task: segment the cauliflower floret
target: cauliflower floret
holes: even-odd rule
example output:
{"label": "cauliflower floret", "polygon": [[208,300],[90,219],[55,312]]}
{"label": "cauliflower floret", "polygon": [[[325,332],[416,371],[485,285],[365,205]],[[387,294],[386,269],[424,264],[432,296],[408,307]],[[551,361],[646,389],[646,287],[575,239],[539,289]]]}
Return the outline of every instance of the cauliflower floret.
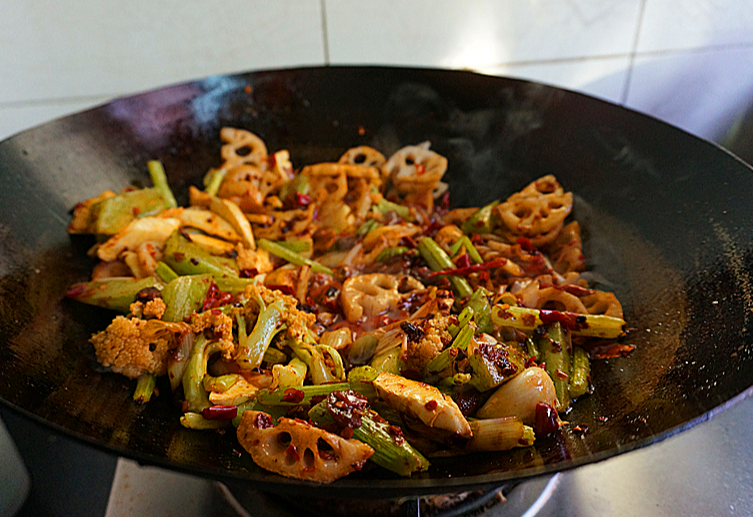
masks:
{"label": "cauliflower floret", "polygon": [[231,318],[215,308],[201,313],[194,316],[191,321],[191,329],[194,333],[199,334],[210,328],[213,335],[211,339],[219,342],[221,351],[224,358],[230,359],[235,349],[232,332],[233,322]]}
{"label": "cauliflower floret", "polygon": [[[269,289],[261,285],[251,285],[246,287],[245,293],[245,297],[251,300],[261,299],[267,306],[281,299],[286,310],[282,315],[282,323],[287,326],[286,333],[286,337],[296,340],[298,342],[303,342],[311,328],[316,324],[316,316],[297,309],[298,302],[295,298],[283,294],[279,291]],[[255,312],[259,311],[256,304],[252,303]]]}
{"label": "cauliflower floret", "polygon": [[130,308],[131,315],[137,318],[146,319],[154,318],[161,319],[166,309],[166,305],[161,298],[155,298],[144,303],[139,301],[132,303],[129,308]]}
{"label": "cauliflower floret", "polygon": [[236,248],[237,256],[237,262],[239,269],[243,270],[246,269],[250,270],[254,269],[259,273],[266,273],[271,272],[274,268],[269,253],[265,250],[258,248],[255,251],[244,247],[242,243],[238,243]]}
{"label": "cauliflower floret", "polygon": [[166,360],[168,351],[177,347],[183,335],[190,331],[189,325],[181,322],[177,323],[164,322],[158,319],[146,320],[118,316],[105,330],[94,335],[89,341],[94,345],[99,362],[105,366],[109,366],[114,372],[119,373],[131,378],[136,378],[145,373],[151,373],[158,376],[166,374]]}
{"label": "cauliflower floret", "polygon": [[[446,347],[452,341],[452,337],[448,330],[450,322],[450,318],[446,316],[440,316],[425,321],[421,323],[408,323],[404,324],[403,329],[408,336],[407,342],[406,361],[408,368],[419,372],[423,371],[424,367]],[[413,327],[406,327],[410,325]]]}

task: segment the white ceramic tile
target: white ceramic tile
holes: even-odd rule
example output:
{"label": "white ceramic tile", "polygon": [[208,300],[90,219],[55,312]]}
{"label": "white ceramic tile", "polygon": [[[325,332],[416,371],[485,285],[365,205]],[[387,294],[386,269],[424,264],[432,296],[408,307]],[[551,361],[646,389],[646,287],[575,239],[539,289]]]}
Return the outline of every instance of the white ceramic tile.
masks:
{"label": "white ceramic tile", "polygon": [[56,102],[21,106],[0,106],[0,141],[17,133],[56,118],[84,110],[108,101],[106,97],[60,103]]}
{"label": "white ceramic tile", "polygon": [[640,0],[536,0],[516,1],[471,0],[464,2],[449,0],[382,1],[360,0],[326,0],[327,27],[330,61],[334,64],[391,64],[456,68],[473,68],[526,61],[627,54],[631,50],[637,25]]}
{"label": "white ceramic tile", "polygon": [[621,102],[629,68],[630,60],[629,56],[611,58],[591,58],[572,61],[548,63],[536,63],[528,65],[508,65],[496,67],[485,67],[478,71],[495,75],[502,75],[540,82],[584,93],[617,103]]}
{"label": "white ceramic tile", "polygon": [[93,0],[62,1],[48,0],[10,0],[1,3],[0,20],[0,102],[120,94],[211,75],[252,69],[319,64],[324,64],[324,44],[320,0],[227,0],[221,1],[181,0],[132,0],[125,2]]}
{"label": "white ceramic tile", "polygon": [[748,0],[647,0],[642,21],[638,44],[638,52],[677,49],[685,49],[734,44],[753,43],[753,4]]}
{"label": "white ceramic tile", "polygon": [[635,62],[628,91],[627,106],[652,115],[704,138],[721,141],[727,131],[734,127],[736,118],[753,106],[753,49],[734,49],[732,50],[697,52],[649,57],[638,57]]}

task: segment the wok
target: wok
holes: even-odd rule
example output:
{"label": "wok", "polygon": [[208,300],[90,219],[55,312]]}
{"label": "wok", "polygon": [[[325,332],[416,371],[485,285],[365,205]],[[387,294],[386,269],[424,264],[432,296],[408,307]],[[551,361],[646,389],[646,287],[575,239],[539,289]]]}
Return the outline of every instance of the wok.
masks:
{"label": "wok", "polygon": [[[657,442],[705,420],[750,394],[753,381],[751,349],[753,199],[753,175],[749,166],[721,148],[654,119],[584,95],[529,82],[456,71],[371,67],[331,67],[256,72],[205,79],[130,97],[28,130],[0,144],[0,400],[26,416],[99,448],[148,463],[265,490],[319,496],[387,497],[478,488],[584,465]],[[295,165],[335,159],[348,147],[370,144],[388,155],[404,145],[427,141],[449,160],[448,178],[454,206],[477,206],[520,189],[533,179],[552,173],[576,196],[574,215],[581,222],[591,284],[617,293],[632,331],[626,340],[637,347],[628,357],[592,362],[593,393],[579,401],[565,419],[588,428],[582,435],[563,428],[556,436],[538,439],[534,448],[434,461],[430,472],[406,480],[372,467],[326,486],[283,478],[257,468],[231,435],[183,430],[178,421],[180,410],[166,384],[158,384],[161,394],[143,407],[131,402],[133,382],[98,368],[88,337],[106,326],[112,314],[62,299],[68,285],[88,278],[93,262],[85,255],[93,240],[65,232],[73,204],[106,190],[148,183],[146,161],[161,159],[181,203],[186,201],[188,185],[199,185],[204,172],[219,163],[219,129],[227,125],[249,129],[262,137],[271,150],[288,149]]]}

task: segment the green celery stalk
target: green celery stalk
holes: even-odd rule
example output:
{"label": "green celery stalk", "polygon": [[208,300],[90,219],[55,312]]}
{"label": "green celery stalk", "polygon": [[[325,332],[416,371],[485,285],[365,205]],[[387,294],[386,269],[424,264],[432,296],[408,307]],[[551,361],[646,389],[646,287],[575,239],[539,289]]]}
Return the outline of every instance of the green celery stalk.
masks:
{"label": "green celery stalk", "polygon": [[88,225],[96,234],[114,235],[134,219],[158,214],[165,209],[165,200],[158,190],[151,188],[144,188],[120,193],[114,197],[103,200],[93,205],[90,211]]}
{"label": "green celery stalk", "polygon": [[238,268],[235,260],[229,258],[213,256],[208,253],[201,247],[191,242],[179,232],[175,231],[166,241],[163,253],[163,261],[179,275],[195,275],[209,273],[218,278],[238,278]]}
{"label": "green celery stalk", "polygon": [[181,276],[169,283],[162,291],[162,297],[167,307],[163,316],[163,321],[178,322],[183,321],[194,312],[199,312],[203,302],[211,285],[213,278],[210,274],[199,275]]}
{"label": "green celery stalk", "polygon": [[152,160],[147,163],[149,173],[155,189],[164,199],[165,208],[176,208],[178,205],[176,200],[169,186],[164,168],[160,161]]}
{"label": "green celery stalk", "polygon": [[[370,411],[369,413],[361,417],[361,426],[353,429],[353,438],[365,443],[374,449],[374,453],[369,459],[384,468],[403,476],[409,476],[413,473],[427,470],[429,466],[428,460],[405,440],[396,439],[390,432],[390,423],[376,418],[377,413]],[[314,423],[320,426],[334,422],[326,407],[326,400],[310,408],[308,416]]]}
{"label": "green celery stalk", "polygon": [[329,268],[313,260],[306,258],[275,242],[264,239],[259,239],[257,242],[257,246],[286,261],[301,266],[306,265],[310,266],[311,270],[315,272],[327,274],[333,276],[334,272]]}
{"label": "green celery stalk", "polygon": [[143,289],[153,287],[160,289],[164,286],[159,280],[153,277],[146,277],[140,280],[130,277],[118,277],[75,284],[69,289],[65,296],[86,304],[93,305],[115,310],[124,313],[130,312],[130,304],[134,302],[137,293]]}

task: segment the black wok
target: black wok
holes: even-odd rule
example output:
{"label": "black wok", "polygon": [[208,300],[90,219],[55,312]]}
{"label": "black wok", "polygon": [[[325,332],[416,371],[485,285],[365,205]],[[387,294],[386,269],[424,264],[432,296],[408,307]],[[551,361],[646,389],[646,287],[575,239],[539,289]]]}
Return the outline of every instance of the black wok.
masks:
{"label": "black wok", "polygon": [[[245,484],[258,489],[316,495],[378,497],[444,492],[491,485],[588,464],[658,441],[697,424],[748,395],[753,379],[751,348],[753,201],[753,175],[750,168],[728,152],[654,119],[586,96],[529,82],[459,72],[416,69],[333,67],[262,72],[206,79],[124,99],[32,129],[0,143],[0,400],[24,414],[94,446],[148,463]],[[371,467],[326,487],[276,476],[256,468],[231,435],[184,430],[178,423],[180,408],[170,395],[167,384],[159,384],[161,395],[143,407],[131,402],[132,382],[98,368],[87,337],[106,326],[111,314],[62,299],[67,286],[87,278],[93,263],[85,254],[93,240],[69,236],[65,231],[73,204],[104,190],[147,183],[146,161],[162,160],[172,185],[184,203],[188,186],[199,183],[204,172],[219,163],[219,129],[226,125],[246,128],[261,136],[271,150],[289,149],[294,165],[337,159],[346,148],[367,143],[388,154],[405,145],[430,140],[434,149],[450,159],[448,175],[454,206],[475,206],[512,193],[539,176],[552,173],[576,195],[575,216],[583,226],[592,284],[615,292],[623,303],[635,351],[627,357],[593,362],[594,393],[578,402],[565,419],[588,428],[582,436],[564,428],[556,437],[539,439],[534,448],[436,461],[429,473],[403,480]]]}

